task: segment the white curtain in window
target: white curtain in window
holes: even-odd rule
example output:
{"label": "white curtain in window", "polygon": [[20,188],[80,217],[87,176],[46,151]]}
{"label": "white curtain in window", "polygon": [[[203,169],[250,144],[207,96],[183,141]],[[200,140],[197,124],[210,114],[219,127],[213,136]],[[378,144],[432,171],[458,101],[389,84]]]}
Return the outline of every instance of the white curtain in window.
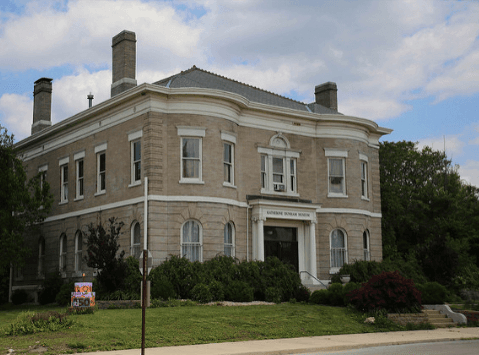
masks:
{"label": "white curtain in window", "polygon": [[341,267],[346,261],[346,251],[345,238],[344,234],[341,230],[337,229],[331,233],[331,267]]}
{"label": "white curtain in window", "polygon": [[199,139],[193,138],[183,138],[182,142],[183,142],[182,150],[183,158],[183,177],[188,178],[199,178]]}
{"label": "white curtain in window", "polygon": [[227,256],[234,256],[234,249],[233,230],[233,226],[231,222],[230,222],[225,225],[224,230],[224,254]]}
{"label": "white curtain in window", "polygon": [[330,177],[330,192],[337,193],[343,193],[344,191],[343,184],[344,180],[343,161],[342,159],[330,159],[329,161]]}
{"label": "white curtain in window", "polygon": [[183,226],[183,236],[182,255],[191,261],[201,261],[201,253],[200,232],[200,228],[198,223],[194,221],[187,221]]}

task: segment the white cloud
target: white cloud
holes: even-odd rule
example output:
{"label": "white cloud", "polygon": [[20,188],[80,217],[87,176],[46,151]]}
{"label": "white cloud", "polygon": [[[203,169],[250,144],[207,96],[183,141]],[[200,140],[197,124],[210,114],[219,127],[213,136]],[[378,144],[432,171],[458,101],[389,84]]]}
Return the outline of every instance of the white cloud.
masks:
{"label": "white cloud", "polygon": [[9,133],[14,133],[16,142],[30,135],[31,131],[31,126],[33,122],[33,100],[26,95],[10,94],[5,94],[0,97],[0,111],[2,118],[2,126],[4,126],[8,129]]}
{"label": "white cloud", "polygon": [[420,139],[418,143],[418,148],[421,149],[428,146],[434,150],[440,151],[444,151],[445,147],[446,154],[449,159],[454,158],[463,154],[463,150],[466,145],[461,139],[463,135],[447,135],[443,137],[426,138]]}
{"label": "white cloud", "polygon": [[470,184],[475,186],[479,188],[479,161],[475,160],[467,160],[465,164],[464,165],[459,167],[459,173],[462,179],[469,183]]}

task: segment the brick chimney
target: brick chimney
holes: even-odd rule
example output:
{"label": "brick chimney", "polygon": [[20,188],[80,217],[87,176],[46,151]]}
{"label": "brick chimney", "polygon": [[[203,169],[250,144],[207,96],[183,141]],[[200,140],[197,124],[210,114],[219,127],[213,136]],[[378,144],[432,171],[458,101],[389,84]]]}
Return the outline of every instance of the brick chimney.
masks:
{"label": "brick chimney", "polygon": [[327,82],[320,85],[315,86],[315,103],[326,107],[336,111],[338,110],[337,97],[337,87],[336,83],[332,82]]}
{"label": "brick chimney", "polygon": [[51,113],[52,91],[52,78],[45,78],[41,78],[34,82],[34,93],[33,122],[31,130],[32,135],[43,130],[51,126]]}
{"label": "brick chimney", "polygon": [[112,74],[111,97],[136,86],[137,82],[135,78],[136,72],[136,36],[134,32],[124,30],[112,38]]}

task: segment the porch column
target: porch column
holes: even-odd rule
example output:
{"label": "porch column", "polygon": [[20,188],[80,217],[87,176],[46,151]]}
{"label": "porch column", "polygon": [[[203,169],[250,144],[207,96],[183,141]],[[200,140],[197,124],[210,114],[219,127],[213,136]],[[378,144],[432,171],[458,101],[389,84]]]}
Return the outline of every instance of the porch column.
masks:
{"label": "porch column", "polygon": [[262,261],[264,261],[264,220],[260,218],[258,219],[257,228],[257,260]]}
{"label": "porch column", "polygon": [[[309,270],[311,274],[315,277],[317,277],[316,250],[316,246],[315,229],[316,223],[312,221],[310,223],[309,237],[310,235],[310,265]],[[314,279],[311,281],[316,282]]]}

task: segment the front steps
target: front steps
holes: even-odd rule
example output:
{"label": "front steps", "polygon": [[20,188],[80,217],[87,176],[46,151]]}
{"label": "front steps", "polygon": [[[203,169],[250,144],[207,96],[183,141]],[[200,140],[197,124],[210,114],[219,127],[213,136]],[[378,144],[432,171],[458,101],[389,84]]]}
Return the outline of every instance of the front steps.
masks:
{"label": "front steps", "polygon": [[433,325],[437,328],[441,328],[452,327],[456,325],[453,320],[454,319],[448,318],[445,314],[441,314],[439,310],[422,309],[424,310],[422,312],[426,314],[428,318],[428,322]]}

